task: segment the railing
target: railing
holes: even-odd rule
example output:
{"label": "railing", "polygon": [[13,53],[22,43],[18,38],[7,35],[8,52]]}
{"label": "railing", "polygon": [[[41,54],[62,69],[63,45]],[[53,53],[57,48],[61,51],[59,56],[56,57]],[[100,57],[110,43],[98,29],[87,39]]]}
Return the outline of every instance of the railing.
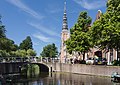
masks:
{"label": "railing", "polygon": [[29,57],[31,58],[25,57],[26,58],[16,57],[3,57],[5,58],[0,58],[0,62],[28,62],[37,61],[36,58],[33,58]]}
{"label": "railing", "polygon": [[43,58],[29,57],[23,57],[25,58],[17,57],[2,57],[4,58],[0,58],[0,63],[4,63],[17,62],[39,62],[43,63],[41,62],[46,63],[50,62],[53,63],[59,63],[59,59],[55,58]]}

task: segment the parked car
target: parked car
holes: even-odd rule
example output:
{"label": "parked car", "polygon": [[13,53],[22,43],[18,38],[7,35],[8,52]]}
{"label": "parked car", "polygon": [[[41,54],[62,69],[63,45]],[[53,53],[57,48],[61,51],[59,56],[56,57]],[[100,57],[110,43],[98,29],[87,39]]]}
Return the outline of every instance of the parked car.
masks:
{"label": "parked car", "polygon": [[97,61],[96,65],[107,65],[107,59],[105,58],[98,58],[98,63]]}
{"label": "parked car", "polygon": [[95,64],[94,63],[94,59],[93,58],[89,58],[86,60],[86,64],[91,65]]}
{"label": "parked car", "polygon": [[102,59],[102,64],[105,65],[107,65],[107,59],[105,58]]}
{"label": "parked car", "polygon": [[86,60],[86,64],[89,65],[94,65],[92,64],[97,65],[107,65],[107,60],[108,59],[99,57],[98,59],[94,58],[89,58]]}

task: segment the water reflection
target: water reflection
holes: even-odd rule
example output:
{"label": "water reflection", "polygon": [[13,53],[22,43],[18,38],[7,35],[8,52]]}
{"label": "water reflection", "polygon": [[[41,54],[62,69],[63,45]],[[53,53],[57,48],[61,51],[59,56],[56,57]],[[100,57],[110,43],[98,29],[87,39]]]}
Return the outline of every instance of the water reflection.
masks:
{"label": "water reflection", "polygon": [[21,78],[23,79],[19,78],[20,79],[16,78],[17,79],[6,83],[6,85],[120,85],[120,83],[117,83],[111,82],[111,78],[105,77],[95,76],[81,75],[77,74],[63,73],[54,73],[50,74],[52,73],[46,74],[42,73],[42,74],[36,77],[32,78]]}

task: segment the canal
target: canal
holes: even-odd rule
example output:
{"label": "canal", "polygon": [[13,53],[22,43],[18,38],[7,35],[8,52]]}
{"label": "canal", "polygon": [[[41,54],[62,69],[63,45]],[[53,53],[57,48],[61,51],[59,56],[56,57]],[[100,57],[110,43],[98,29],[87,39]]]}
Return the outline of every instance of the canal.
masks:
{"label": "canal", "polygon": [[120,85],[120,83],[116,83],[111,81],[111,78],[107,77],[96,76],[84,75],[77,74],[65,73],[59,73],[53,72],[55,73],[49,73],[45,74],[47,73],[42,73],[38,76],[29,77],[25,76],[24,77],[22,76],[23,77],[18,76],[14,76],[14,78],[10,80],[11,79],[7,80],[6,81],[4,84],[0,84],[2,85]]}

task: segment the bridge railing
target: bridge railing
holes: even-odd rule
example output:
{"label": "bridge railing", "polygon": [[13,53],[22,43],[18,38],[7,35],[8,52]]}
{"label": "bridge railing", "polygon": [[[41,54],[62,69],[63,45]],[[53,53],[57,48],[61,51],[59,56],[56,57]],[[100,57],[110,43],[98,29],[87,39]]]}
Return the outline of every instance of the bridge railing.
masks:
{"label": "bridge railing", "polygon": [[59,63],[59,59],[57,58],[45,58],[31,57],[23,57],[25,58],[17,57],[2,57],[4,58],[0,58],[0,63],[4,63],[17,62],[38,62],[49,63],[47,62],[54,63]]}
{"label": "bridge railing", "polygon": [[9,62],[29,62],[36,61],[36,58],[32,58],[26,57],[23,58],[19,57],[2,57],[4,58],[0,57],[0,63]]}
{"label": "bridge railing", "polygon": [[39,58],[41,59],[37,59],[37,62],[50,63],[48,62],[53,63],[59,63],[59,59],[57,58]]}

